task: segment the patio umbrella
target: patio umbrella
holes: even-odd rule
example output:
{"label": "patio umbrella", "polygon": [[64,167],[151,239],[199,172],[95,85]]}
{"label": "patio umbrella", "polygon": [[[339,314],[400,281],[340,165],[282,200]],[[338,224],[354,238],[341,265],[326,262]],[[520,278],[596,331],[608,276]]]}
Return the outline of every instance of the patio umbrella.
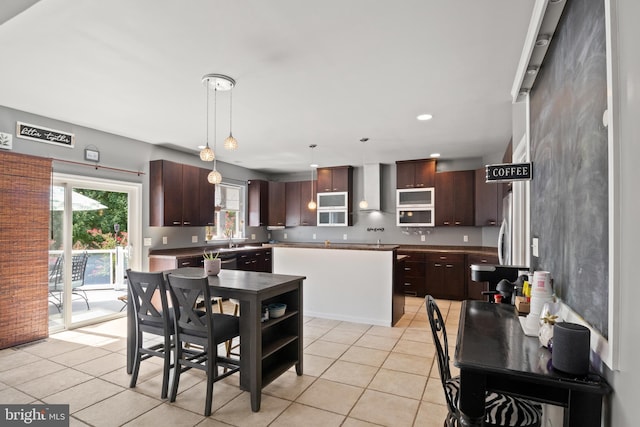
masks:
{"label": "patio umbrella", "polygon": [[[108,207],[95,200],[74,191],[72,193],[72,211],[84,211],[104,209],[108,209]],[[52,188],[50,211],[60,211],[64,210],[64,187],[54,186]]]}

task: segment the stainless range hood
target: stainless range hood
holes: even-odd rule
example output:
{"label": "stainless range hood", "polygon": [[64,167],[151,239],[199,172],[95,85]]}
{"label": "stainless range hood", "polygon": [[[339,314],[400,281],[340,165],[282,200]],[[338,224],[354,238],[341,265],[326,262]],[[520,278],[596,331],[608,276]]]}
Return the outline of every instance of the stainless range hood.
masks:
{"label": "stainless range hood", "polygon": [[368,208],[360,210],[367,211],[378,211],[381,209],[380,166],[379,162],[374,164],[364,164],[363,169],[363,188],[364,200],[366,200],[368,204]]}

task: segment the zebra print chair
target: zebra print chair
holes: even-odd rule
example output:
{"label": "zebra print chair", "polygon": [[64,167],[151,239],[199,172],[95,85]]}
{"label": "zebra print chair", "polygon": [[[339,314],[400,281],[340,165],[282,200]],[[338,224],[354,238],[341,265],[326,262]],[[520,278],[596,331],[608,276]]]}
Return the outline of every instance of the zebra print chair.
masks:
{"label": "zebra print chair", "polygon": [[[426,295],[426,309],[433,336],[434,345],[436,345],[438,366],[449,412],[444,423],[444,427],[458,427],[460,423],[459,399],[460,383],[459,377],[452,377],[450,371],[448,349],[448,343],[444,321],[435,300],[431,295]],[[485,399],[485,418],[484,422],[486,426],[523,427],[540,427],[542,418],[542,408],[539,404],[523,399],[500,393],[488,392]]]}

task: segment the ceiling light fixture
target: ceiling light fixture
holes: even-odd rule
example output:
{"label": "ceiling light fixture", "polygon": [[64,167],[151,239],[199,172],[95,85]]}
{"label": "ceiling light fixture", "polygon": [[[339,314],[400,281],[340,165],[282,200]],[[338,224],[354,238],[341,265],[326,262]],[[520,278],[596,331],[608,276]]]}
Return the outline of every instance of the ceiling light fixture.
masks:
{"label": "ceiling light fixture", "polygon": [[[217,91],[230,91],[235,85],[235,81],[233,78],[219,74],[207,74],[203,76],[202,81],[207,87],[207,94],[211,87],[214,91],[213,134],[213,150],[215,154],[217,147],[216,127],[217,121]],[[213,162],[214,160],[213,170],[208,175],[207,179],[210,184],[220,184],[222,181],[222,176],[217,170],[217,160],[214,155]],[[207,124],[208,122],[208,112],[207,114]]]}
{"label": "ceiling light fixture", "polygon": [[[360,141],[361,141],[363,146],[362,153],[363,176],[364,178],[365,158],[365,144],[368,140],[369,138],[364,137],[366,138],[361,138]],[[360,209],[367,209],[369,205],[367,201],[364,197],[364,190],[363,193],[363,197],[359,204]]]}
{"label": "ceiling light fixture", "polygon": [[229,136],[225,139],[224,144],[225,149],[230,150],[235,150],[238,148],[238,144],[237,140],[233,137],[232,132],[232,90],[230,93],[230,111],[229,116],[230,126],[230,132]]}
{"label": "ceiling light fixture", "polygon": [[540,35],[537,39],[535,43],[535,46],[539,47],[543,47],[549,44],[550,40],[550,35]]}
{"label": "ceiling light fixture", "polygon": [[430,114],[422,114],[417,116],[417,120],[421,121],[425,121],[430,120],[434,117]]}
{"label": "ceiling light fixture", "polygon": [[308,146],[311,150],[311,161],[310,165],[311,169],[311,173],[310,190],[311,188],[310,200],[308,204],[308,209],[311,210],[315,210],[317,207],[316,201],[314,199],[314,169],[318,167],[318,166],[313,160],[313,149],[317,147],[317,145],[316,144],[312,144]]}
{"label": "ceiling light fixture", "polygon": [[209,146],[209,89],[208,85],[204,85],[206,86],[206,145],[202,149],[199,155],[201,160],[209,162],[215,160],[215,154],[213,150]]}

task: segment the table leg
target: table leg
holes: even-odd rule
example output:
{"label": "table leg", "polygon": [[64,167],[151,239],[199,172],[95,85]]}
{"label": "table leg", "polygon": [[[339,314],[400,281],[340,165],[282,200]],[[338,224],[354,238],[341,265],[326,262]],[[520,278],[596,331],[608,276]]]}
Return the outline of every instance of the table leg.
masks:
{"label": "table leg", "polygon": [[564,427],[580,427],[601,426],[602,408],[602,395],[593,393],[588,393],[572,390],[570,393],[568,406],[564,412]]}
{"label": "table leg", "polygon": [[483,425],[485,408],[486,382],[486,377],[479,373],[461,369],[460,374],[460,389],[459,406],[461,418],[460,423],[462,427],[474,427]]}
{"label": "table leg", "polygon": [[[240,373],[240,385],[242,389],[250,392],[251,398],[251,407],[253,412],[259,412],[261,403],[262,375],[261,310],[261,305],[259,301],[255,300],[247,301],[241,299],[240,314],[240,362],[241,366]],[[242,315],[245,313],[249,315]]]}

